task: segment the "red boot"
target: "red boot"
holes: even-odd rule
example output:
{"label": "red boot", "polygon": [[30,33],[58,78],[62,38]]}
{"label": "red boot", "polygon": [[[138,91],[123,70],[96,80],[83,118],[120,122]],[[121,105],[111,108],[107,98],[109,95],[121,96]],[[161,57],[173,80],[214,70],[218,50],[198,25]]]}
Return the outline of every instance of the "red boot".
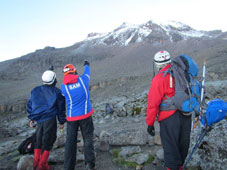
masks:
{"label": "red boot", "polygon": [[48,164],[48,162],[50,151],[44,150],[41,156],[37,170],[50,170],[51,168]]}
{"label": "red boot", "polygon": [[34,170],[36,170],[38,166],[40,160],[41,150],[42,149],[34,149],[34,157],[33,166]]}
{"label": "red boot", "polygon": [[183,166],[180,166],[179,170],[183,170]]}

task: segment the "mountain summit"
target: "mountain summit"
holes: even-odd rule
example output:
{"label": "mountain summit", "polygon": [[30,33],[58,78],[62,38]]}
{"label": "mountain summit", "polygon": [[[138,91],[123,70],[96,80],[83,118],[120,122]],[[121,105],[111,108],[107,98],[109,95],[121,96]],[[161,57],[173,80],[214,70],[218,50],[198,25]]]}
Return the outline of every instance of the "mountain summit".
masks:
{"label": "mountain summit", "polygon": [[187,25],[180,22],[172,21],[171,21],[164,23],[153,22],[152,20],[151,20],[147,22],[147,23],[139,25],[124,23],[117,28],[112,31],[113,32],[105,33],[93,33],[89,34],[86,40],[84,41],[92,43],[94,45],[115,45],[126,46],[133,43],[136,43],[144,41],[149,41],[150,43],[154,43],[166,41],[175,42],[182,40],[186,40],[192,38],[198,38],[202,37],[207,38],[216,38],[222,34],[222,31],[199,31],[194,29]]}

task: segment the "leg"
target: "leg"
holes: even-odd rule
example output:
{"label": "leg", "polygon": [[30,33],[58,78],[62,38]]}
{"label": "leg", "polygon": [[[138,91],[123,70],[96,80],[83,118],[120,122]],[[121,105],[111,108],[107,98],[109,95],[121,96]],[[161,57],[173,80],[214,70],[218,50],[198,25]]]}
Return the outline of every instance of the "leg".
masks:
{"label": "leg", "polygon": [[85,163],[89,165],[87,166],[91,169],[94,169],[95,165],[95,161],[94,146],[93,137],[94,127],[92,117],[90,116],[89,118],[82,120],[78,121],[80,122],[80,127],[82,135],[84,142],[84,147]]}
{"label": "leg", "polygon": [[77,147],[77,143],[78,125],[78,121],[71,121],[73,122],[68,121],[67,124],[67,132],[65,148],[65,153],[64,166],[65,170],[74,170],[74,169],[76,162]]}
{"label": "leg", "polygon": [[56,118],[55,118],[48,120],[43,123],[43,129],[42,146],[42,152],[38,168],[38,170],[47,170],[51,169],[49,165],[48,166],[48,161],[50,153],[50,149],[51,150],[56,139],[56,135],[57,125]]}
{"label": "leg", "polygon": [[48,120],[44,122],[43,129],[42,147],[43,152],[45,150],[50,151],[52,149],[53,145],[56,140],[57,136],[57,123],[56,118],[55,118]]}
{"label": "leg", "polygon": [[33,169],[35,169],[36,170],[38,166],[41,156],[42,139],[43,131],[43,124],[41,123],[42,124],[38,124],[37,129],[35,134],[36,136],[36,138],[34,146],[34,154]]}
{"label": "leg", "polygon": [[180,114],[177,110],[173,115],[166,119],[165,119],[160,122],[160,134],[163,147],[164,151],[164,159],[166,167],[167,167],[172,170],[179,170],[179,169],[182,164],[181,155],[179,148],[180,132]]}
{"label": "leg", "polygon": [[180,150],[183,163],[181,164],[183,165],[188,153],[188,150],[190,145],[190,141],[191,125],[191,115],[189,116],[180,115],[181,117],[181,128],[180,137],[181,135],[180,142]]}

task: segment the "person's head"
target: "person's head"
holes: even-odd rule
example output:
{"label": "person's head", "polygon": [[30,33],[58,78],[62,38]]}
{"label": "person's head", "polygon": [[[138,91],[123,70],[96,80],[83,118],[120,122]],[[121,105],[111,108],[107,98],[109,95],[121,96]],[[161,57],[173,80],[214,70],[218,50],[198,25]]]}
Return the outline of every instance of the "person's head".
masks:
{"label": "person's head", "polygon": [[75,66],[71,64],[68,64],[64,66],[63,70],[64,76],[68,75],[69,74],[77,74],[77,72]]}
{"label": "person's head", "polygon": [[48,70],[44,72],[42,76],[42,78],[43,84],[50,85],[55,85],[57,81],[56,78],[56,73],[55,72],[51,70]]}
{"label": "person's head", "polygon": [[160,51],[156,53],[154,57],[154,61],[155,65],[156,66],[158,70],[160,70],[170,63],[171,61],[170,55],[169,52],[165,51]]}

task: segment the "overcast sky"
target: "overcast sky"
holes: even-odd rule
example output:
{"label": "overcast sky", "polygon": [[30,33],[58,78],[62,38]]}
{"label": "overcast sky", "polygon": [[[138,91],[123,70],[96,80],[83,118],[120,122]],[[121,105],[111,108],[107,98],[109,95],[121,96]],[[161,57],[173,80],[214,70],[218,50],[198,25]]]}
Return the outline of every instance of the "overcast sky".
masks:
{"label": "overcast sky", "polygon": [[109,32],[121,25],[124,22],[135,24],[141,24],[153,19],[156,21],[167,21],[171,20],[175,21],[179,21],[190,26],[195,29],[200,30],[211,30],[220,29],[223,31],[227,31],[227,25],[226,18],[227,14],[226,10],[227,6],[227,0],[0,0],[0,61],[22,56],[28,53],[33,52],[37,49],[42,49],[47,46],[53,46],[58,48],[70,46],[77,42],[84,40],[89,32]]}

